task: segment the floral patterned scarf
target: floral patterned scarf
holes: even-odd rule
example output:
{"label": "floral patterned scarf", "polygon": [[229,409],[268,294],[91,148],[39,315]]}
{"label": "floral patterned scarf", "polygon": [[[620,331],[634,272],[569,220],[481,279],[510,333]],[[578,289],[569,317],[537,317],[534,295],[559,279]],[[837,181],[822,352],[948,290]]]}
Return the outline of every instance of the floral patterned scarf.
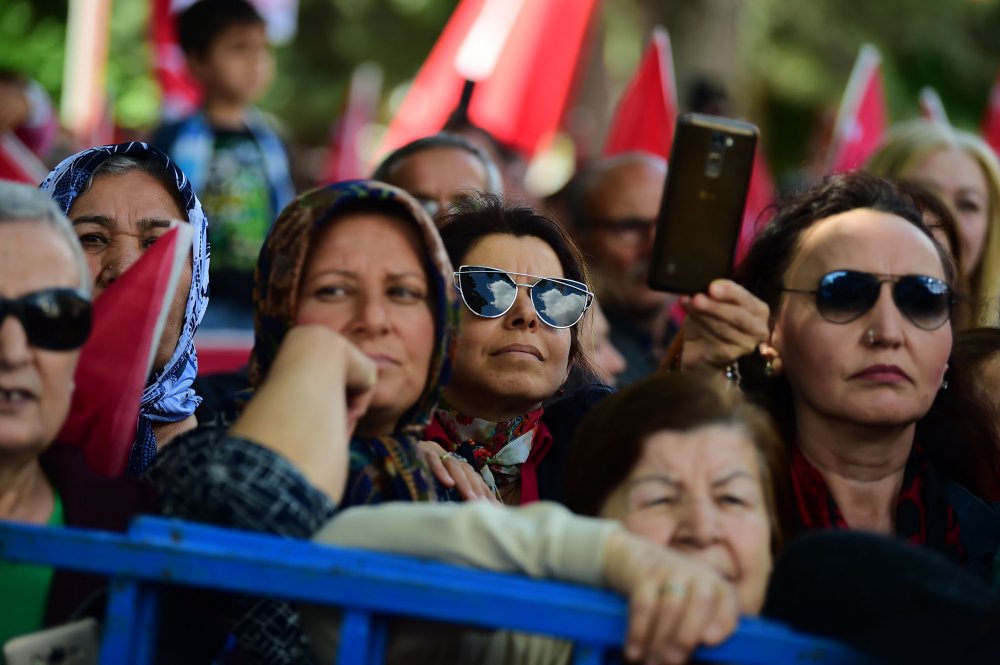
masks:
{"label": "floral patterned scarf", "polygon": [[[903,482],[896,506],[895,536],[912,544],[936,549],[958,563],[964,563],[966,556],[961,542],[958,522],[954,509],[947,501],[943,482],[930,464],[921,446],[915,443],[905,466]],[[792,484],[795,499],[794,532],[813,529],[850,529],[819,470],[808,461],[797,445],[793,447],[791,464]]]}
{"label": "floral patterned scarf", "polygon": [[442,400],[431,424],[425,433],[427,437],[440,443],[447,451],[459,454],[481,474],[489,487],[496,493],[505,486],[520,482],[520,504],[538,501],[537,465],[551,446],[552,436],[541,420],[544,410],[540,408],[507,421],[495,422],[462,414]]}

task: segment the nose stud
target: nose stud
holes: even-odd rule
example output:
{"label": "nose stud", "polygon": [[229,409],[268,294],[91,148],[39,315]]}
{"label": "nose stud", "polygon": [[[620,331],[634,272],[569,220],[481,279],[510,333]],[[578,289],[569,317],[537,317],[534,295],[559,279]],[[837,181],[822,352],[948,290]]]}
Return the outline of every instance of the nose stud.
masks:
{"label": "nose stud", "polygon": [[876,339],[876,334],[873,328],[869,327],[866,332],[866,341],[869,346],[874,346]]}

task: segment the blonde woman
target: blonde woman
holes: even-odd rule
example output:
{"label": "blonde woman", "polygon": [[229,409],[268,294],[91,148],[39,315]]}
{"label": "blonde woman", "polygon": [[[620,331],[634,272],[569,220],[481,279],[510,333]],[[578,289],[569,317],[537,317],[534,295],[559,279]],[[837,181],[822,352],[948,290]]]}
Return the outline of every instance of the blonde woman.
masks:
{"label": "blonde woman", "polygon": [[974,308],[970,327],[981,326],[997,327],[1000,323],[1000,163],[991,148],[977,135],[925,120],[914,120],[893,128],[880,150],[870,160],[867,170],[874,174],[902,181],[911,181],[929,188],[939,196],[955,216],[960,243],[961,267]]}

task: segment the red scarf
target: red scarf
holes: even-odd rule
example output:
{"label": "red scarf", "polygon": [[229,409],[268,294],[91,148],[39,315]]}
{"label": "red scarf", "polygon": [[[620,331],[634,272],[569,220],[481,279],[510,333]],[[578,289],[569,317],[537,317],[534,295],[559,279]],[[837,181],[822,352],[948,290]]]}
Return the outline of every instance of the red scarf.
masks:
{"label": "red scarf", "polygon": [[[953,507],[947,502],[942,481],[931,467],[921,446],[915,443],[906,464],[902,486],[896,504],[895,536],[914,545],[931,547],[944,553],[955,561],[964,562],[965,554],[960,538],[959,526]],[[795,498],[795,531],[829,528],[846,530],[850,528],[832,495],[822,475],[806,458],[797,445],[793,449],[791,464],[792,485]]]}

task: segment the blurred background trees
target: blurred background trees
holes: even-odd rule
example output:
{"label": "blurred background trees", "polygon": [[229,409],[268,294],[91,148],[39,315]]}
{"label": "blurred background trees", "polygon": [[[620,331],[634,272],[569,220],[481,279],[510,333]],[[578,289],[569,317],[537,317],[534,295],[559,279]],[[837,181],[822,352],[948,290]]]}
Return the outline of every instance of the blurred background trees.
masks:
{"label": "blurred background trees", "polygon": [[[653,26],[660,23],[670,31],[682,109],[690,106],[694,84],[706,81],[726,92],[728,114],[747,118],[762,126],[765,148],[779,180],[793,179],[822,140],[822,128],[832,120],[860,45],[871,41],[883,54],[889,105],[895,122],[916,115],[918,90],[926,84],[937,88],[954,125],[977,129],[990,86],[1000,64],[1000,0],[605,0],[599,25],[594,26],[590,54],[578,86],[577,105],[566,117],[574,138],[592,144],[579,146],[583,155],[599,149],[610,109],[635,67]],[[382,122],[387,122],[455,6],[456,0],[300,0],[298,34],[292,43],[277,49],[278,76],[261,105],[282,120],[294,141],[301,146],[325,146],[331,123],[340,111],[352,68],[362,61],[376,62],[383,70]],[[0,68],[17,70],[37,79],[58,100],[62,85],[67,0],[0,0]],[[108,78],[117,124],[139,130],[154,125],[158,112],[157,87],[150,74],[146,0],[114,0]]]}

